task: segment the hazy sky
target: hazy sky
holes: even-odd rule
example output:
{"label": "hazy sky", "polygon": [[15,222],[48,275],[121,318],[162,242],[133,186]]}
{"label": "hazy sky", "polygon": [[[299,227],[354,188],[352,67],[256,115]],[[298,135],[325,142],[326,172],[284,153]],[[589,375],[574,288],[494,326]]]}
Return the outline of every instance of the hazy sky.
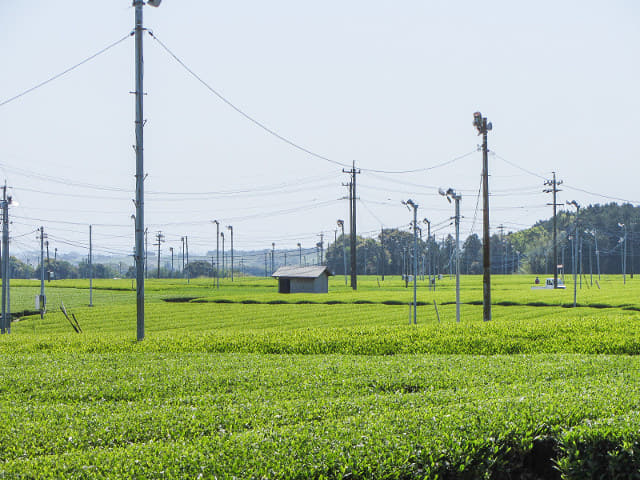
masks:
{"label": "hazy sky", "polygon": [[[554,170],[564,182],[558,201],[576,200],[584,205],[610,202],[614,197],[638,203],[640,82],[640,5],[636,0],[446,1],[257,1],[165,0],[159,8],[144,7],[145,26],[194,72],[237,107],[282,136],[308,150],[347,166],[356,161],[359,191],[358,231],[370,237],[383,226],[407,228],[412,215],[400,202],[409,198],[419,204],[419,216],[431,220],[438,238],[450,232],[451,207],[436,189],[452,187],[462,193],[463,234],[482,233],[482,201],[478,202],[482,157],[472,122],[473,112],[479,109],[494,125],[489,137],[492,231],[504,224],[506,231],[524,228],[551,215],[550,196],[542,193],[544,179]],[[332,242],[337,218],[348,218],[342,167],[300,151],[256,126],[215,96],[148,35],[145,39],[145,118],[146,223],[152,235],[161,230],[167,238],[162,250],[180,249],[180,236],[188,235],[192,253],[215,249],[215,219],[234,227],[236,249],[286,248],[313,247],[322,231]],[[0,107],[0,169],[19,205],[11,208],[13,252],[38,249],[35,231],[42,224],[58,252],[86,252],[89,224],[93,224],[96,253],[130,253],[133,247],[134,179],[134,42],[132,37],[59,79]],[[77,63],[132,32],[135,12],[128,1],[1,1],[0,6],[1,57],[0,103]],[[426,169],[467,154],[464,158],[433,169],[406,174],[373,172]]]}

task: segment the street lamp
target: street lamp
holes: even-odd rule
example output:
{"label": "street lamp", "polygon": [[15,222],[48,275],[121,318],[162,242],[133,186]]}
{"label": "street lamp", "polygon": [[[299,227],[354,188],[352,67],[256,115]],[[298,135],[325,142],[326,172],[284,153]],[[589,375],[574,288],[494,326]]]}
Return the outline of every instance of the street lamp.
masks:
{"label": "street lamp", "polygon": [[460,275],[459,244],[460,207],[461,195],[457,194],[451,187],[446,192],[439,188],[439,194],[446,197],[448,202],[451,203],[452,199],[455,201],[455,223],[456,245],[455,249],[456,269],[456,321],[460,323]]}
{"label": "street lamp", "polygon": [[413,302],[413,323],[417,325],[417,314],[416,310],[417,302],[417,279],[418,269],[417,264],[418,252],[417,229],[418,231],[417,222],[417,213],[418,205],[414,203],[410,198],[406,201],[401,201],[409,210],[413,209],[413,213],[414,247],[414,266],[413,273],[414,271],[413,286],[414,299]]}

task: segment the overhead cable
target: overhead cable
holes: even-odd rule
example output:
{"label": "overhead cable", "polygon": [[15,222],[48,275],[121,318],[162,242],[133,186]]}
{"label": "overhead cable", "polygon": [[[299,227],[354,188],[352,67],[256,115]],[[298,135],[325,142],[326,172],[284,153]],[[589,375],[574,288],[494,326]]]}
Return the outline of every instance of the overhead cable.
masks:
{"label": "overhead cable", "polygon": [[12,97],[0,102],[0,107],[5,105],[44,86],[53,81],[72,71],[109,50],[121,43],[131,36],[133,32],[125,36],[92,55],[86,58],[80,62],[55,75],[40,83]]}

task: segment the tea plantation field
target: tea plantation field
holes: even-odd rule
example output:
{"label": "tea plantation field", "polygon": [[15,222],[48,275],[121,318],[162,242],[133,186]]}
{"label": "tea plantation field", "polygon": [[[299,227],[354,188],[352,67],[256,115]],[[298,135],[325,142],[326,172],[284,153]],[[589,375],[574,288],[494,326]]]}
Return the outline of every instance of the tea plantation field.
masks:
{"label": "tea plantation field", "polygon": [[[529,479],[640,478],[640,285],[636,279],[608,276],[593,284],[585,277],[574,309],[570,280],[565,291],[534,291],[529,276],[493,276],[493,321],[482,322],[482,277],[462,277],[462,322],[455,322],[455,279],[444,278],[432,293],[422,281],[419,286],[418,325],[409,324],[409,304],[413,292],[398,278],[360,278],[358,292],[345,287],[343,277],[332,277],[329,295],[279,295],[273,280],[254,278],[224,280],[216,291],[210,279],[147,281],[146,340],[136,343],[135,296],[130,280],[94,281],[93,307],[89,307],[88,281],[56,281],[47,284],[48,311],[43,319],[32,313],[38,282],[12,282],[12,311],[24,313],[12,323],[12,333],[0,338],[0,478],[358,478],[363,479],[464,478]],[[61,302],[77,316],[84,333],[76,334],[58,308]]]}

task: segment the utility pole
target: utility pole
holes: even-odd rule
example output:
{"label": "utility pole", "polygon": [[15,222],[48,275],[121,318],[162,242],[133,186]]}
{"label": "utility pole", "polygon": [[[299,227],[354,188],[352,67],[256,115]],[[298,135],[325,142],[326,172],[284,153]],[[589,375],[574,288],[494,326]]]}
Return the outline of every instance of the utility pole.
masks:
{"label": "utility pole", "polygon": [[[342,235],[343,258],[344,278],[345,282],[345,286],[347,286],[347,268],[346,245],[346,240],[344,228],[344,220],[338,219],[337,221],[337,225],[341,227]],[[384,279],[384,273],[383,275],[383,281]]]}
{"label": "utility pole", "polygon": [[356,240],[357,231],[356,224],[356,200],[357,196],[356,191],[356,175],[361,173],[360,170],[355,168],[355,162],[353,162],[352,168],[348,170],[343,169],[343,173],[347,173],[351,175],[351,180],[348,184],[349,188],[350,212],[350,249],[351,271],[351,286],[353,290],[357,290],[357,263]]}
{"label": "utility pole", "polygon": [[171,275],[169,276],[173,277],[174,265],[174,249],[173,247],[169,247],[171,255]]}
{"label": "utility pole", "polygon": [[574,239],[573,260],[574,293],[574,298],[573,307],[575,308],[577,304],[577,278],[578,268],[577,264],[578,256],[578,250],[579,228],[579,217],[580,205],[574,200],[570,201],[572,202],[567,201],[566,203],[575,207],[576,208],[575,231]]}
{"label": "utility pole", "polygon": [[441,189],[440,188],[439,193],[447,198],[447,199],[450,204],[452,198],[455,202],[455,226],[456,242],[455,249],[456,283],[456,321],[460,323],[460,271],[459,250],[460,252],[459,243],[460,208],[461,195],[457,194],[451,187],[446,192]]}
{"label": "utility pole", "polygon": [[2,321],[0,330],[2,334],[11,334],[11,320],[9,296],[10,268],[9,241],[9,230],[8,207],[12,202],[11,197],[7,197],[6,188],[6,182],[3,188],[3,193],[1,205],[2,207],[2,241],[1,256],[2,260],[1,264],[2,272]]}
{"label": "utility pole", "polygon": [[93,306],[92,301],[92,282],[93,278],[92,259],[92,225],[89,225],[89,257],[88,261],[89,273],[89,306],[91,307]]}
{"label": "utility pole", "polygon": [[216,278],[216,288],[219,289],[219,241],[220,237],[219,226],[219,222],[218,220],[214,220],[211,222],[216,224],[216,268],[215,272]]}
{"label": "utility pole", "polygon": [[297,243],[297,244],[299,251],[299,266],[302,266],[302,247],[300,242]]}
{"label": "utility pole", "polygon": [[401,202],[408,207],[406,208],[413,208],[414,253],[413,258],[414,262],[413,269],[414,276],[413,281],[413,321],[414,325],[417,324],[417,289],[418,263],[418,248],[417,225],[417,213],[418,205],[410,199],[406,201]]}
{"label": "utility pole", "polygon": [[557,245],[557,206],[559,206],[556,198],[557,192],[562,191],[556,188],[564,182],[562,180],[558,181],[556,179],[556,172],[552,172],[553,176],[552,180],[546,180],[544,183],[545,186],[551,187],[543,190],[544,193],[553,193],[553,198],[552,203],[547,205],[553,205],[553,239],[554,283],[554,289],[558,288],[558,271],[557,264],[558,266]]}
{"label": "utility pole", "polygon": [[265,277],[268,277],[268,254],[266,251],[264,255],[265,271]]}
{"label": "utility pole", "polygon": [[233,283],[234,279],[234,259],[233,238],[233,226],[229,226],[227,227],[230,231],[231,237],[231,280]]}
{"label": "utility pole", "polygon": [[158,249],[157,270],[157,279],[160,279],[161,251],[161,245],[164,241],[164,236],[161,231],[158,231],[156,235],[157,245]]}
{"label": "utility pole", "polygon": [[483,188],[483,321],[491,321],[491,270],[490,247],[489,208],[488,166],[488,155],[487,136],[488,132],[492,130],[492,126],[491,122],[487,122],[487,118],[482,116],[481,112],[475,112],[473,124],[483,138],[482,150],[483,154],[482,186]]}
{"label": "utility pole", "polygon": [[57,247],[55,247],[54,250],[54,280],[58,279],[57,278]]}
{"label": "utility pole", "polygon": [[318,245],[320,249],[320,265],[323,265],[324,261],[324,255],[323,257],[324,249],[324,240],[323,242],[324,235],[322,231],[319,235],[320,237],[320,241],[318,244]]}
{"label": "utility pole", "polygon": [[44,228],[42,225],[40,228],[41,258],[41,282],[39,304],[39,308],[40,310],[41,320],[44,316],[44,312],[46,307],[45,286],[45,278],[44,255],[44,241],[46,237],[44,233]]}

